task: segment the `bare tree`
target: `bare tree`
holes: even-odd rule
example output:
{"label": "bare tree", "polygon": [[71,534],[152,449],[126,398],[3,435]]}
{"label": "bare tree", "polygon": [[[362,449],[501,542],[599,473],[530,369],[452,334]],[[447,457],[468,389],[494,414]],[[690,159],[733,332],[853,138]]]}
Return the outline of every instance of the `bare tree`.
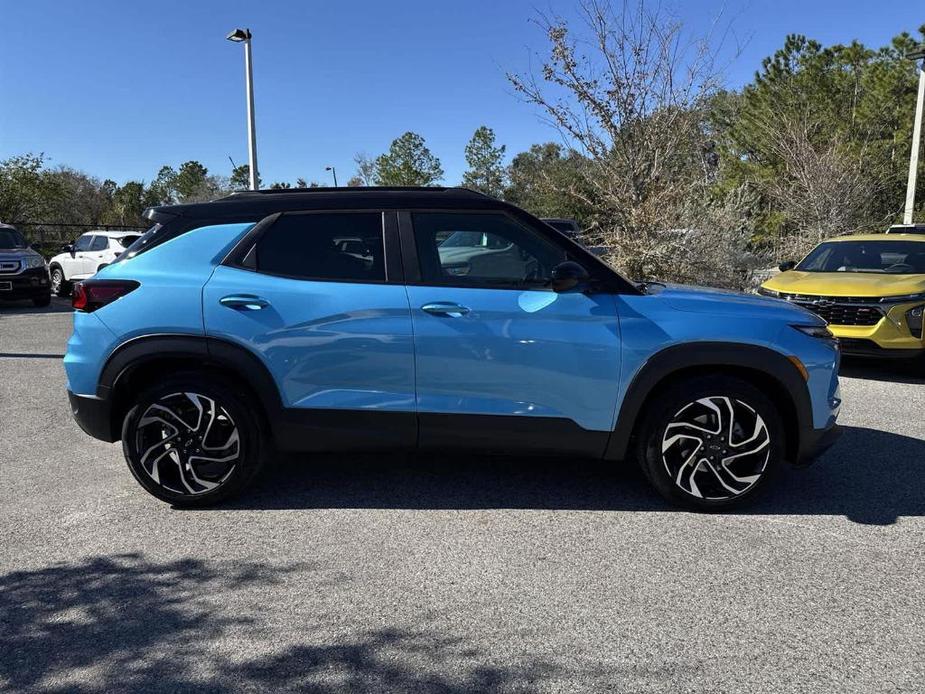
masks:
{"label": "bare tree", "polygon": [[874,200],[887,184],[888,172],[877,166],[873,157],[867,157],[866,146],[851,147],[839,133],[830,134],[828,125],[805,110],[798,111],[775,109],[769,113],[767,121],[752,123],[764,133],[769,153],[779,162],[779,172],[765,184],[769,198],[795,224],[795,229],[780,240],[778,251],[782,257],[800,257],[821,241],[834,235],[850,233],[869,223]]}
{"label": "bare tree", "polygon": [[616,9],[607,0],[582,0],[579,5],[583,25],[574,33],[562,19],[541,15],[538,21],[547,35],[551,48],[539,74],[507,75],[516,90],[529,102],[538,105],[568,143],[586,157],[583,183],[572,190],[598,211],[596,225],[599,241],[612,249],[612,261],[633,276],[672,276],[672,258],[665,254],[672,231],[689,227],[690,200],[703,200],[710,177],[705,171],[704,105],[719,85],[709,38],[689,39],[678,22],[658,6],[651,10],[644,2],[625,3]]}
{"label": "bare tree", "polygon": [[354,157],[354,161],[357,167],[356,174],[352,177],[351,181],[359,181],[358,186],[371,186],[375,185],[375,181],[377,168],[375,159],[364,153],[357,153]]}

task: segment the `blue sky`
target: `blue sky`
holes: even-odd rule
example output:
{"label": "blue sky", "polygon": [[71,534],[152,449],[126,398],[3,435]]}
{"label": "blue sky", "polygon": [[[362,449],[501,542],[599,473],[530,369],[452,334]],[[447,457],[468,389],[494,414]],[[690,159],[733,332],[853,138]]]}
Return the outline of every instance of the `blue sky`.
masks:
{"label": "blue sky", "polygon": [[[54,164],[67,164],[102,178],[151,180],[160,166],[197,158],[214,173],[230,174],[229,156],[247,162],[242,48],[223,39],[237,25],[253,30],[259,165],[264,181],[305,179],[330,182],[324,166],[335,165],[341,184],[352,174],[354,153],[377,155],[405,130],[420,132],[445,167],[447,184],[458,184],[465,166],[463,147],[479,124],[492,127],[510,155],[534,143],[559,139],[533,108],[517,99],[505,78],[505,71],[524,72],[546,48],[541,31],[531,21],[539,10],[572,16],[573,0],[468,0],[464,2],[390,0],[316,1],[160,0],[156,2],[102,1],[0,0],[0,23],[3,27],[3,57],[0,61],[0,158],[26,152],[45,152]],[[902,30],[914,32],[925,19],[919,2],[821,1],[662,0],[693,32],[705,30],[716,17],[733,28],[726,42],[727,57],[738,45],[741,55],[725,69],[732,86],[746,82],[789,33],[802,33],[826,43],[859,40],[878,47]]]}

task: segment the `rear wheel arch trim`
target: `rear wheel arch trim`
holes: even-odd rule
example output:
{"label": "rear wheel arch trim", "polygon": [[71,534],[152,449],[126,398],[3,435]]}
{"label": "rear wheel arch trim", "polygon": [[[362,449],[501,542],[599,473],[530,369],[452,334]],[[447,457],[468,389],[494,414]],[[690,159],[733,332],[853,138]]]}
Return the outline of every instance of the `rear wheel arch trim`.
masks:
{"label": "rear wheel arch trim", "polygon": [[[727,368],[755,370],[774,380],[789,397],[796,417],[795,426],[787,428],[789,433],[799,437],[801,430],[812,421],[812,405],[806,383],[793,363],[785,355],[770,348],[756,345],[721,342],[697,342],[668,347],[651,356],[633,378],[620,405],[615,427],[607,446],[605,458],[609,460],[624,460],[630,452],[631,439],[637,428],[649,397],[659,386],[674,375],[695,367],[714,369],[721,374]],[[788,451],[795,454],[799,449],[800,440],[788,441]],[[781,418],[787,423],[783,412]]]}
{"label": "rear wheel arch trim", "polygon": [[136,337],[120,345],[113,351],[102,369],[97,390],[97,398],[108,399],[116,393],[124,379],[141,367],[161,359],[194,359],[203,367],[213,367],[229,371],[238,375],[257,396],[270,422],[283,406],[278,389],[270,373],[260,359],[246,348],[223,339],[201,336],[177,334],[159,334]]}

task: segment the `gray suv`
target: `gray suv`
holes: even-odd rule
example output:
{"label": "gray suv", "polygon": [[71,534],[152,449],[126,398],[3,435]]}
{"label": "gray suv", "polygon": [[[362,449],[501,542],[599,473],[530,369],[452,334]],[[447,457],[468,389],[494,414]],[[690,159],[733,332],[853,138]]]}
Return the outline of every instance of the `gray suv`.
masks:
{"label": "gray suv", "polygon": [[49,305],[51,298],[49,276],[44,257],[28,244],[20,232],[10,225],[0,224],[0,301],[30,299],[34,305],[40,307]]}

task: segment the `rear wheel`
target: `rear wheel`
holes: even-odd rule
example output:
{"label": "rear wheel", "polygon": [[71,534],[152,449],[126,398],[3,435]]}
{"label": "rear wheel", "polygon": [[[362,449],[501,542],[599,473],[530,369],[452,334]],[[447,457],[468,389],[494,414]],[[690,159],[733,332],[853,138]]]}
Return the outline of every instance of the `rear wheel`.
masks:
{"label": "rear wheel", "polygon": [[51,291],[54,295],[61,297],[65,297],[69,295],[71,290],[71,283],[66,281],[62,269],[57,266],[53,266],[50,273]]}
{"label": "rear wheel", "polygon": [[207,506],[227,499],[239,493],[260,472],[266,447],[258,418],[246,403],[246,397],[225,383],[190,373],[178,375],[141,393],[124,420],[122,433],[123,451],[131,472],[144,489],[159,499],[181,507]]}
{"label": "rear wheel", "polygon": [[682,381],[659,393],[648,409],[639,440],[639,457],[644,473],[657,490],[668,500],[694,509],[716,510],[737,505],[753,497],[765,484],[781,461],[785,450],[784,430],[775,404],[755,387],[743,380],[722,376],[711,376]]}

